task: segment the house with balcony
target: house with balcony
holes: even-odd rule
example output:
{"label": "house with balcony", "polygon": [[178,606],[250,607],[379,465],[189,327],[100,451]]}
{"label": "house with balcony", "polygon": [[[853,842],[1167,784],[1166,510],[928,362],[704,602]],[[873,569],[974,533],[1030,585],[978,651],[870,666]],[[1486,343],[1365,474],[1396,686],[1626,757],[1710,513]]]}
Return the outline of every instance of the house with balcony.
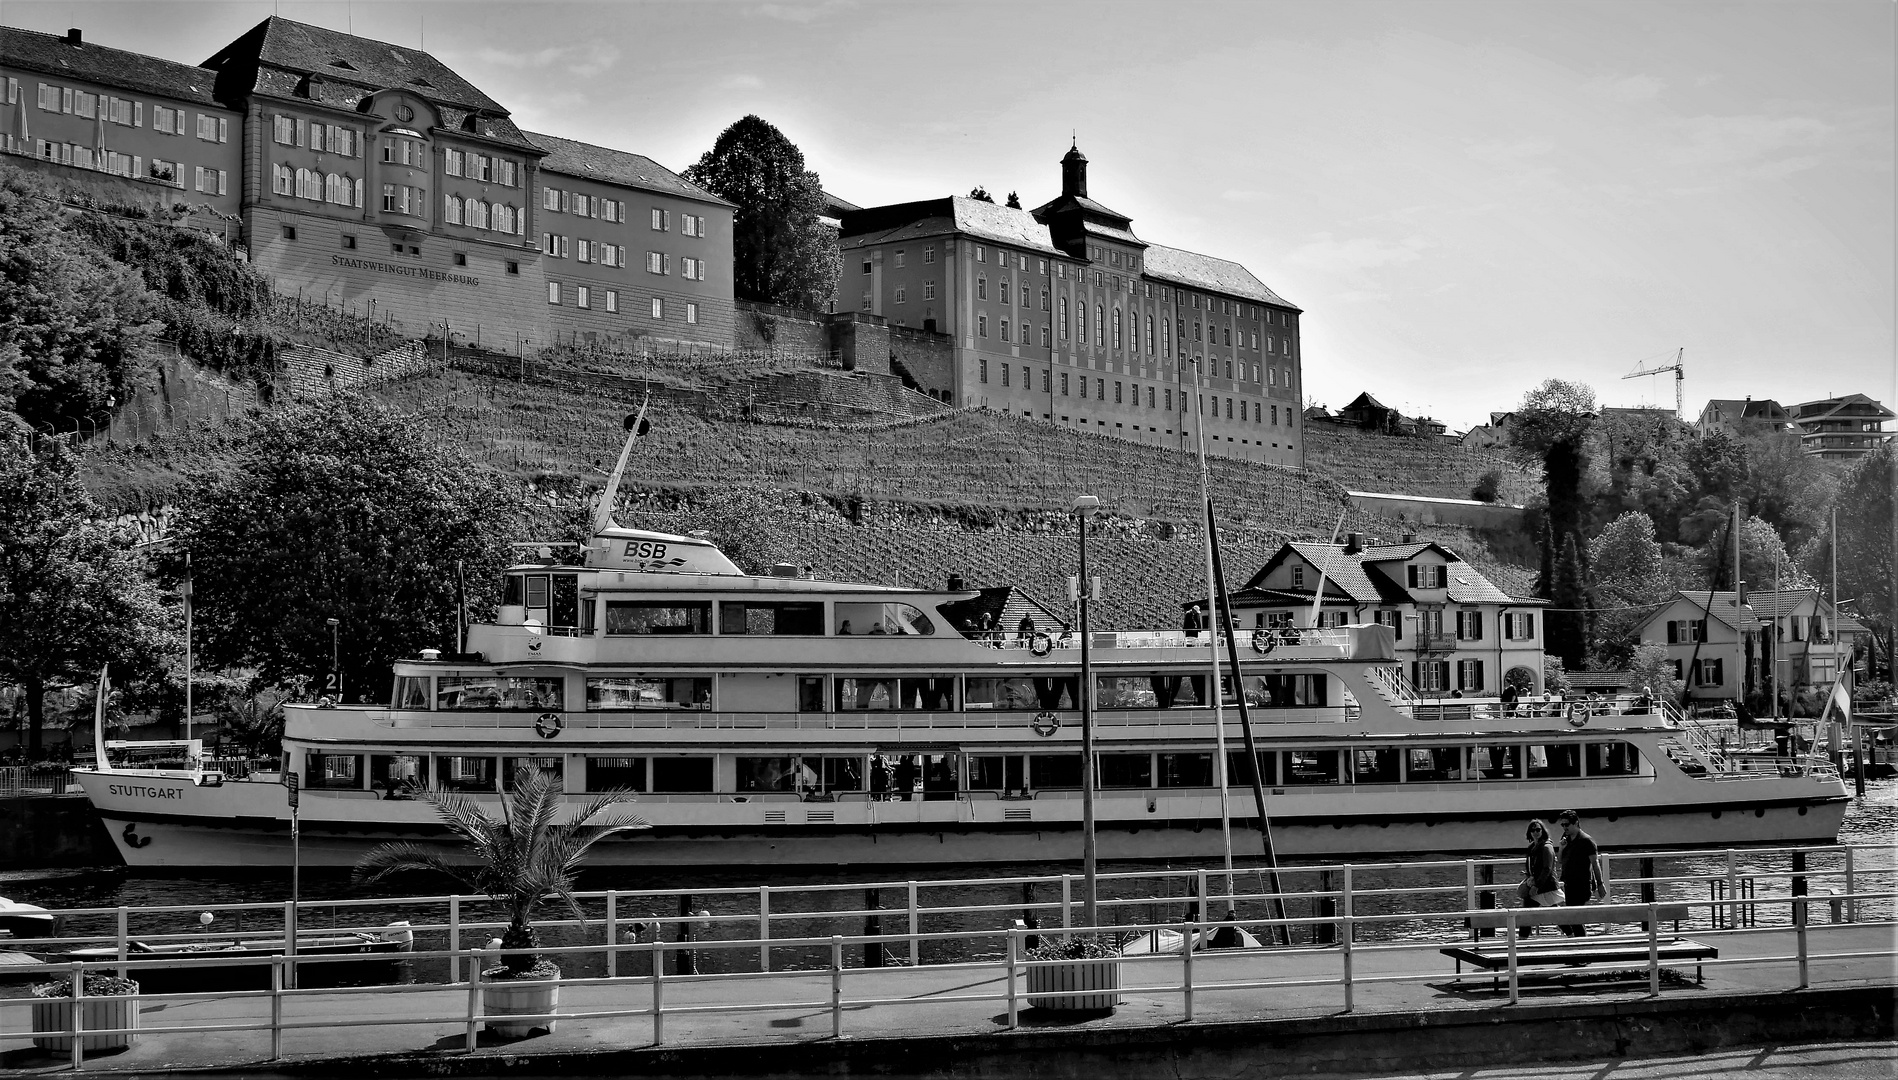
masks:
{"label": "house with balcony", "polygon": [[1660,645],[1668,651],[1674,677],[1685,682],[1685,698],[1695,701],[1740,701],[1755,688],[1760,625],[1749,606],[1740,603],[1734,592],[1706,591],[1678,592],[1671,602],[1649,614],[1636,630],[1643,645]]}
{"label": "house with balcony", "polygon": [[1539,613],[1546,600],[1510,596],[1451,550],[1433,542],[1406,537],[1400,544],[1386,544],[1351,534],[1343,544],[1288,542],[1228,600],[1235,623],[1242,628],[1281,628],[1314,624],[1330,627],[1376,622],[1393,628],[1398,653],[1415,688],[1423,696],[1497,696],[1508,683],[1527,695],[1543,691],[1543,653]]}
{"label": "house with balcony", "polygon": [[1838,611],[1816,588],[1749,593],[1748,602],[1756,619],[1762,624],[1761,675],[1776,688],[1829,687],[1842,668],[1853,663],[1856,651],[1865,645],[1870,633],[1864,625]]}
{"label": "house with balcony", "polygon": [[1824,458],[1846,460],[1864,457],[1898,433],[1884,430],[1884,424],[1898,415],[1881,403],[1862,394],[1849,394],[1795,405],[1789,411],[1790,420],[1799,433],[1802,449],[1808,454]]}

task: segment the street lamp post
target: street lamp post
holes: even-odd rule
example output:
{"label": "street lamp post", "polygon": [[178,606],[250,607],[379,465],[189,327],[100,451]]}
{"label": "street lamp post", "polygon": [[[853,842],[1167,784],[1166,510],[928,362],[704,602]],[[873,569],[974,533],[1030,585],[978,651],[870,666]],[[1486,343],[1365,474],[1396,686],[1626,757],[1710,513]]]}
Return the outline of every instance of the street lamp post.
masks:
{"label": "street lamp post", "polygon": [[330,672],[331,680],[330,688],[334,693],[337,704],[341,703],[343,695],[343,688],[338,659],[338,637],[339,619],[330,616],[326,621],[331,633],[332,643]]}
{"label": "street lamp post", "polygon": [[1099,506],[1099,498],[1089,495],[1076,497],[1073,505],[1079,537],[1078,626],[1081,644],[1081,675],[1078,704],[1081,711],[1083,760],[1084,900],[1084,921],[1089,928],[1098,927],[1096,845],[1094,805],[1095,783],[1095,760],[1092,715],[1092,687],[1090,641],[1088,622],[1091,582],[1088,573],[1086,539],[1089,519]]}

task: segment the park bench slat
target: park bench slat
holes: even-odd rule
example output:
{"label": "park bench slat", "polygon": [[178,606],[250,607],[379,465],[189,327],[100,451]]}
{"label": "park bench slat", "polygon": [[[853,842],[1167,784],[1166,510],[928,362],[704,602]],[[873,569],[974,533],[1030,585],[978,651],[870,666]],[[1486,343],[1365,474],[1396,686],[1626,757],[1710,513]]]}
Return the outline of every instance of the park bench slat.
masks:
{"label": "park bench slat", "polygon": [[[1619,904],[1615,905],[1589,905],[1578,907],[1549,907],[1502,909],[1491,912],[1476,912],[1467,920],[1473,928],[1501,928],[1507,926],[1512,910],[1518,926],[1586,925],[1612,923],[1645,923],[1649,914],[1649,906],[1644,904]],[[1679,922],[1690,918],[1690,906],[1685,904],[1660,904],[1655,907],[1662,922]]]}

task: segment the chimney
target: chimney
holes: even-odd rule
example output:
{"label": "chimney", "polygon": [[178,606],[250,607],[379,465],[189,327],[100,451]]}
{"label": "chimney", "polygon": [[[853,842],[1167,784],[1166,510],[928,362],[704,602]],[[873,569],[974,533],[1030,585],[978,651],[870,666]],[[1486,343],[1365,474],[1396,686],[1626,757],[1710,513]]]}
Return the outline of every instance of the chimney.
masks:
{"label": "chimney", "polygon": [[77,46],[82,44],[82,33],[81,28],[68,28],[65,40],[67,44]]}
{"label": "chimney", "polygon": [[1344,553],[1348,555],[1355,555],[1362,549],[1361,534],[1353,532],[1345,535]]}
{"label": "chimney", "polygon": [[1087,160],[1076,145],[1071,145],[1070,151],[1061,159],[1062,173],[1062,195],[1066,197],[1087,198]]}
{"label": "chimney", "polygon": [[1406,532],[1402,534],[1402,544],[1411,544],[1417,542],[1417,534],[1413,532]]}

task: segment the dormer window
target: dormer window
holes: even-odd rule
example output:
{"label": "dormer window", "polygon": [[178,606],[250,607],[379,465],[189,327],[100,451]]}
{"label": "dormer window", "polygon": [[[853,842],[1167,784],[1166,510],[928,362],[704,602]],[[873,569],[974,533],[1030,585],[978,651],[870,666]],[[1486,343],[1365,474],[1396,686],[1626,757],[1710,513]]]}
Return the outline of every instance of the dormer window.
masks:
{"label": "dormer window", "polygon": [[336,58],[331,60],[329,66],[345,70],[356,70],[352,64],[341,58]]}

